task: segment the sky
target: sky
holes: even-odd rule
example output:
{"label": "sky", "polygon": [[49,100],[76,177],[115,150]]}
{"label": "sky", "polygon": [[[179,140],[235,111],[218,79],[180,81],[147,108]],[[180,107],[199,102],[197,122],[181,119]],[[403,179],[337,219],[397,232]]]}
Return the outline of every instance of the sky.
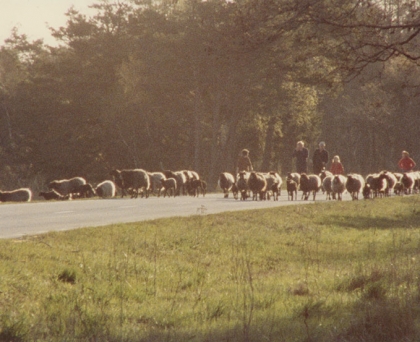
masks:
{"label": "sky", "polygon": [[84,14],[89,14],[89,10],[88,5],[97,2],[93,0],[0,0],[0,46],[4,44],[4,40],[11,36],[12,27],[18,27],[18,34],[26,34],[29,41],[43,38],[45,43],[49,45],[57,45],[56,41],[51,35],[48,26],[55,28],[66,25],[67,18],[65,14],[69,8],[73,5],[75,9]]}

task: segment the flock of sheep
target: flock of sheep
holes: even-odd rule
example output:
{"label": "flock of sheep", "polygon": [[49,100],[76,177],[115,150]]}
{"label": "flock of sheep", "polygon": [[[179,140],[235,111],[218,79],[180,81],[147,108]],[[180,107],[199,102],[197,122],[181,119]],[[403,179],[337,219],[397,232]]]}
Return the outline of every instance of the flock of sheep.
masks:
{"label": "flock of sheep", "polygon": [[[392,193],[399,194],[410,194],[419,191],[420,183],[420,172],[395,173],[388,171],[382,171],[378,173],[370,174],[365,177],[359,174],[354,173],[346,175],[334,175],[330,172],[324,169],[319,175],[302,173],[288,173],[286,180],[286,187],[288,195],[288,200],[297,199],[297,191],[302,191],[302,200],[307,200],[312,194],[312,199],[316,200],[316,195],[320,190],[326,195],[326,199],[330,200],[333,199],[342,200],[342,195],[346,191],[350,194],[353,200],[358,200],[360,194],[366,199],[376,197],[388,196]],[[230,191],[235,199],[245,200],[250,197],[254,200],[263,200],[272,198],[276,201],[281,193],[282,179],[277,172],[270,172],[269,173],[240,171],[236,178],[230,173],[224,172],[219,175],[219,180],[218,184],[224,193],[224,197],[228,198]]]}
{"label": "flock of sheep", "polygon": [[[113,180],[106,180],[98,184],[94,187],[82,177],[75,177],[70,179],[54,180],[48,184],[49,191],[41,191],[38,195],[46,200],[68,200],[78,198],[83,198],[97,196],[104,198],[111,197],[115,197],[117,193],[117,188],[121,190],[121,198],[128,194],[133,198],[137,198],[139,195],[147,198],[152,192],[158,196],[176,196],[182,194],[188,194],[193,196],[206,195],[207,183],[201,179],[197,172],[188,170],[178,171],[148,172],[142,169],[129,169],[127,170],[114,170],[109,173]],[[0,191],[0,202],[29,202],[32,198],[32,191],[28,188],[21,188],[11,191]]]}
{"label": "flock of sheep", "polygon": [[[176,171],[148,172],[142,169],[130,169],[126,170],[114,170],[109,173],[113,180],[106,180],[94,186],[81,177],[75,177],[70,179],[54,180],[48,184],[49,191],[41,191],[38,195],[46,200],[66,200],[98,196],[103,198],[115,197],[119,188],[122,197],[128,194],[132,198],[147,197],[151,194],[164,197],[169,196],[189,195],[194,196],[205,195],[207,190],[207,183],[202,180],[197,172],[189,170]],[[315,200],[317,192],[322,191],[326,195],[326,199],[334,199],[341,200],[343,194],[346,190],[355,201],[361,195],[365,198],[388,196],[392,193],[399,194],[408,194],[418,192],[420,185],[420,172],[395,173],[388,171],[383,171],[364,177],[360,174],[334,175],[324,169],[319,175],[309,174],[288,173],[285,183],[289,201],[297,198],[297,192],[302,191],[302,200],[308,200],[310,196]],[[228,172],[222,172],[218,179],[218,185],[222,190],[226,199],[232,191],[234,199],[246,200],[250,197],[254,200],[278,200],[280,195],[283,182],[282,177],[276,172],[250,172],[242,171],[235,176]],[[32,198],[32,191],[28,188],[22,188],[11,191],[0,191],[0,202],[29,202]]]}

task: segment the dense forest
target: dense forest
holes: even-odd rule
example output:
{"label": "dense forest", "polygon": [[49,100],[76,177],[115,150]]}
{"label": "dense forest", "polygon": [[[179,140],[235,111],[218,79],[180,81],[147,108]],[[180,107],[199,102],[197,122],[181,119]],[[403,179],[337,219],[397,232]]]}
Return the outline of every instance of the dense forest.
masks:
{"label": "dense forest", "polygon": [[284,174],[294,169],[291,156],[297,140],[303,140],[312,155],[320,140],[326,141],[330,157],[339,154],[347,172],[366,173],[383,169],[395,170],[402,150],[408,150],[419,165],[420,101],[420,1],[390,0],[231,0],[143,0],[91,0],[96,14],[88,16],[69,7],[66,27],[50,28],[58,44],[49,47],[42,40],[28,41],[27,36],[14,29],[9,37],[0,47],[0,188],[6,190],[22,186],[41,188],[50,180],[81,176],[93,183],[108,179],[112,168],[142,168],[148,171],[194,169],[214,188],[220,171],[233,171],[239,151],[248,147],[255,169],[263,171],[276,170]]}

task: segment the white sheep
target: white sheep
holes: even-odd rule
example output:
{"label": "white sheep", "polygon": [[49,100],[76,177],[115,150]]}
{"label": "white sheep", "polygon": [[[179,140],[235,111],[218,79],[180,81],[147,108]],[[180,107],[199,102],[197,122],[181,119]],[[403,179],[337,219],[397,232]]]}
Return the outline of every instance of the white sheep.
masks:
{"label": "white sheep", "polygon": [[254,200],[258,200],[258,196],[260,200],[266,199],[265,198],[265,196],[267,188],[267,181],[263,174],[252,171],[248,179],[248,186],[250,190],[252,193],[252,199]]}
{"label": "white sheep", "polygon": [[131,198],[138,198],[139,191],[143,191],[147,199],[149,195],[150,183],[150,179],[146,171],[142,169],[128,169],[126,170],[115,170],[111,171],[110,175],[114,176],[114,183],[122,189],[122,198],[124,195],[125,191],[132,190],[132,194]]}
{"label": "white sheep", "polygon": [[163,187],[163,195],[165,198],[167,194],[169,198],[171,195],[171,194],[175,197],[177,193],[177,180],[174,178],[166,178],[168,179],[163,179],[162,178],[161,183]]}
{"label": "white sheep", "polygon": [[292,173],[288,173],[287,178],[291,179],[295,181],[298,187],[298,191],[299,189],[301,175],[299,173],[293,172]]}
{"label": "white sheep", "polygon": [[[270,171],[270,174],[277,180],[276,184],[273,185],[271,189],[276,200],[279,196],[281,196],[281,189],[283,182],[282,178],[279,173],[274,171]],[[277,192],[277,193],[274,192],[278,191]]]}
{"label": "white sheep", "polygon": [[326,198],[327,200],[331,200],[332,188],[332,181],[334,176],[333,175],[329,175],[322,178],[322,188],[323,190],[326,194]]}
{"label": "white sheep", "polygon": [[317,175],[313,174],[308,175],[304,173],[302,173],[300,179],[300,189],[302,192],[302,198],[307,201],[311,192],[313,195],[313,199],[315,202],[316,194],[320,189],[322,184],[321,182],[321,178]]}
{"label": "white sheep", "polygon": [[346,189],[345,187],[346,181],[346,177],[342,175],[335,175],[333,176],[332,185],[332,195],[333,199],[342,200],[342,195]]}
{"label": "white sheep", "polygon": [[391,172],[387,171],[383,171],[380,173],[380,177],[384,177],[386,178],[388,187],[387,187],[385,195],[388,196],[390,196],[394,189],[396,184],[398,183],[397,177]]}
{"label": "white sheep", "polygon": [[157,193],[158,197],[160,197],[163,186],[161,181],[164,179],[166,179],[166,176],[161,172],[150,172],[152,173],[148,173],[150,178],[151,184],[151,190],[153,193]]}
{"label": "white sheep", "polygon": [[277,172],[273,171],[269,172],[260,173],[265,179],[267,183],[266,190],[266,199],[270,200],[270,198],[272,194],[274,200],[277,200],[279,195],[281,194],[281,190],[282,180],[280,176]]}
{"label": "white sheep", "polygon": [[177,185],[177,189],[178,195],[182,194],[186,196],[188,179],[187,177],[183,171],[176,171],[174,172],[177,178],[176,177]]}
{"label": "white sheep", "polygon": [[246,200],[249,196],[249,190],[248,181],[250,174],[251,173],[246,171],[242,171],[238,173],[237,178],[236,184],[238,192],[239,193],[241,194],[240,200]]}
{"label": "white sheep", "polygon": [[32,191],[28,188],[21,188],[16,190],[8,191],[0,191],[0,202],[30,202],[32,198]]}
{"label": "white sheep", "polygon": [[235,183],[235,181],[234,177],[231,173],[227,172],[223,172],[219,174],[218,182],[218,186],[222,189],[224,194],[224,198],[228,198],[229,194],[229,192],[232,188]]}
{"label": "white sheep", "polygon": [[80,186],[84,185],[86,184],[86,180],[84,178],[80,177],[76,177],[69,179],[55,180],[49,183],[48,185],[49,189],[53,189],[55,190],[63,196],[78,193]]}
{"label": "white sheep", "polygon": [[413,192],[415,184],[416,178],[415,180],[415,176],[413,172],[408,172],[404,173],[401,179],[401,182],[403,186],[403,190],[405,194],[410,194]]}
{"label": "white sheep", "polygon": [[286,187],[288,195],[288,201],[289,199],[293,201],[293,198],[297,199],[297,195],[298,185],[295,180],[294,181],[292,177],[287,177],[286,182]]}
{"label": "white sheep", "polygon": [[388,183],[386,177],[383,175],[379,174],[375,174],[370,178],[369,179],[369,183],[371,191],[375,198],[376,197],[380,197],[384,196],[386,192],[388,187]]}
{"label": "white sheep", "polygon": [[[332,179],[333,173],[329,171],[324,168],[321,171],[321,173],[319,175],[321,179],[322,183],[324,183],[324,179],[327,177],[331,177],[331,179],[326,181],[326,183],[330,185]],[[330,190],[330,194],[327,194],[327,199],[331,199],[331,188]],[[322,185],[322,189],[323,193],[327,191],[324,187],[324,185]]]}
{"label": "white sheep", "polygon": [[346,189],[350,194],[353,200],[358,200],[359,193],[362,191],[365,185],[365,181],[363,177],[359,174],[350,174],[348,175],[347,176],[346,185]]}
{"label": "white sheep", "polygon": [[167,179],[172,178],[176,179],[177,185],[176,192],[177,190],[177,195],[186,194],[187,177],[184,171],[177,171],[165,170],[163,172]]}
{"label": "white sheep", "polygon": [[95,189],[96,194],[100,197],[104,198],[109,197],[115,197],[116,193],[116,187],[114,183],[110,180],[105,180],[97,185]]}

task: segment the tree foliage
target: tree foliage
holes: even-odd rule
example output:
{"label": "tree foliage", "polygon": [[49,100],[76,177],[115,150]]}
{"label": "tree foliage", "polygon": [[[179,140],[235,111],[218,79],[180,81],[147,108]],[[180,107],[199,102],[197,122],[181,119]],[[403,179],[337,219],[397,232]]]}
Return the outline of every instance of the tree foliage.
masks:
{"label": "tree foliage", "polygon": [[36,179],[40,187],[53,178],[84,176],[95,183],[107,178],[110,169],[139,167],[153,171],[162,169],[195,169],[214,185],[220,171],[233,171],[237,154],[243,147],[250,149],[253,162],[259,170],[292,171],[291,154],[297,140],[304,140],[312,152],[319,139],[327,140],[328,148],[348,164],[347,170],[366,172],[381,168],[394,168],[400,149],[409,149],[415,155],[418,99],[418,15],[417,2],[341,0],[333,5],[328,1],[254,0],[114,1],[101,0],[90,5],[97,13],[90,18],[70,7],[66,26],[51,29],[59,45],[53,47],[44,45],[42,41],[30,42],[16,30],[0,49],[0,188],[27,184]]}

